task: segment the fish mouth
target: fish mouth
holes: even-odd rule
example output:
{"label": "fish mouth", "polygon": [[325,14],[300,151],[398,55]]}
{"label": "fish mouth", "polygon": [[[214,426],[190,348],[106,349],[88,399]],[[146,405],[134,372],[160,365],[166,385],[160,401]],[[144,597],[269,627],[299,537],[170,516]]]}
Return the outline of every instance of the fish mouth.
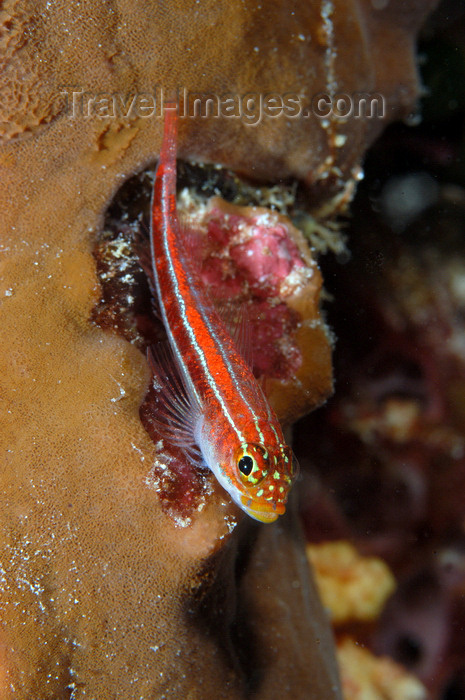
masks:
{"label": "fish mouth", "polygon": [[265,523],[271,523],[276,521],[280,515],[284,514],[285,510],[285,506],[281,503],[273,505],[261,503],[245,496],[240,496],[240,504],[242,508],[249,516],[258,521]]}

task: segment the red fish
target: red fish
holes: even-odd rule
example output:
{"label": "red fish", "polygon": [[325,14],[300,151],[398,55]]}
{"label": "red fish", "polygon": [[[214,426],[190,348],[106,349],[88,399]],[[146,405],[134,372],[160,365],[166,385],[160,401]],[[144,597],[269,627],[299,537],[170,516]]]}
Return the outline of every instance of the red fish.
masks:
{"label": "red fish", "polygon": [[234,328],[225,320],[212,303],[192,262],[187,233],[180,226],[177,213],[176,188],[177,111],[175,105],[166,105],[165,111],[164,137],[153,191],[151,233],[151,256],[153,279],[161,316],[167,333],[169,348],[162,349],[155,347],[150,354],[154,385],[162,402],[158,401],[156,426],[161,436],[170,443],[181,447],[189,459],[196,464],[208,466],[234,501],[250,516],[262,522],[273,522],[284,512],[289,490],[296,476],[296,465],[290,448],[286,445],[280,425],[252,371],[247,359],[249,342],[247,323],[243,320]]}

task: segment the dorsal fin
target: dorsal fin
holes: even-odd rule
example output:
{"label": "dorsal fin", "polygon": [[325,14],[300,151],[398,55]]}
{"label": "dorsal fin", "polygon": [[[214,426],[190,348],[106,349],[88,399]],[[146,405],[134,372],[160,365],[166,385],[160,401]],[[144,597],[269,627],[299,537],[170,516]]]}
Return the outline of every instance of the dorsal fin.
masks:
{"label": "dorsal fin", "polygon": [[216,306],[218,312],[226,326],[238,350],[251,369],[253,365],[253,352],[251,330],[251,326],[246,305],[242,304],[234,307],[229,304],[223,303]]}

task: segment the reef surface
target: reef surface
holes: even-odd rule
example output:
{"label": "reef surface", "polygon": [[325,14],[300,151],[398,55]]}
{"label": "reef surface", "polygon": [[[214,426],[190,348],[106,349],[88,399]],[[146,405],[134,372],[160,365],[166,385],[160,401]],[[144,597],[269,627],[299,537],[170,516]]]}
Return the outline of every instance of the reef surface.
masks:
{"label": "reef surface", "polygon": [[[386,118],[330,121],[267,119],[253,129],[241,120],[185,120],[180,133],[180,157],[220,163],[251,177],[269,180],[291,176],[303,179],[319,205],[352,186],[364,151],[386,122],[412,111],[418,88],[413,49],[417,29],[432,3],[299,2],[229,2],[127,3],[123,2],[39,3],[6,1],[0,11],[1,70],[0,165],[1,426],[0,691],[2,698],[49,699],[72,698],[312,698],[323,700],[341,697],[328,623],[310,580],[298,523],[292,513],[273,527],[261,528],[243,519],[232,533],[230,503],[217,492],[187,528],[180,528],[162,510],[155,490],[146,486],[155,451],[138,414],[150,378],[145,357],[135,345],[96,326],[91,319],[101,293],[92,251],[111,199],[123,181],[157,158],[162,122],[130,112],[103,117],[95,111],[95,95],[153,93],[154,85],[204,92],[262,93],[379,91],[386,98]],[[89,109],[72,114],[69,100],[71,92],[83,93]]]}

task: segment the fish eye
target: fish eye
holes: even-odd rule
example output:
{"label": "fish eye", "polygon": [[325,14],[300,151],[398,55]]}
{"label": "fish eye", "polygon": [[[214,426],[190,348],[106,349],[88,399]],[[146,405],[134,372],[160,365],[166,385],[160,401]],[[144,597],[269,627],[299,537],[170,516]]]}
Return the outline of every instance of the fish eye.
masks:
{"label": "fish eye", "polygon": [[235,461],[240,477],[244,483],[250,486],[255,486],[268,475],[268,454],[266,450],[263,446],[251,443],[247,443],[240,446],[236,452]]}
{"label": "fish eye", "polygon": [[250,475],[252,471],[254,466],[254,462],[253,458],[249,455],[243,455],[238,462],[238,468],[241,473],[246,477]]}

